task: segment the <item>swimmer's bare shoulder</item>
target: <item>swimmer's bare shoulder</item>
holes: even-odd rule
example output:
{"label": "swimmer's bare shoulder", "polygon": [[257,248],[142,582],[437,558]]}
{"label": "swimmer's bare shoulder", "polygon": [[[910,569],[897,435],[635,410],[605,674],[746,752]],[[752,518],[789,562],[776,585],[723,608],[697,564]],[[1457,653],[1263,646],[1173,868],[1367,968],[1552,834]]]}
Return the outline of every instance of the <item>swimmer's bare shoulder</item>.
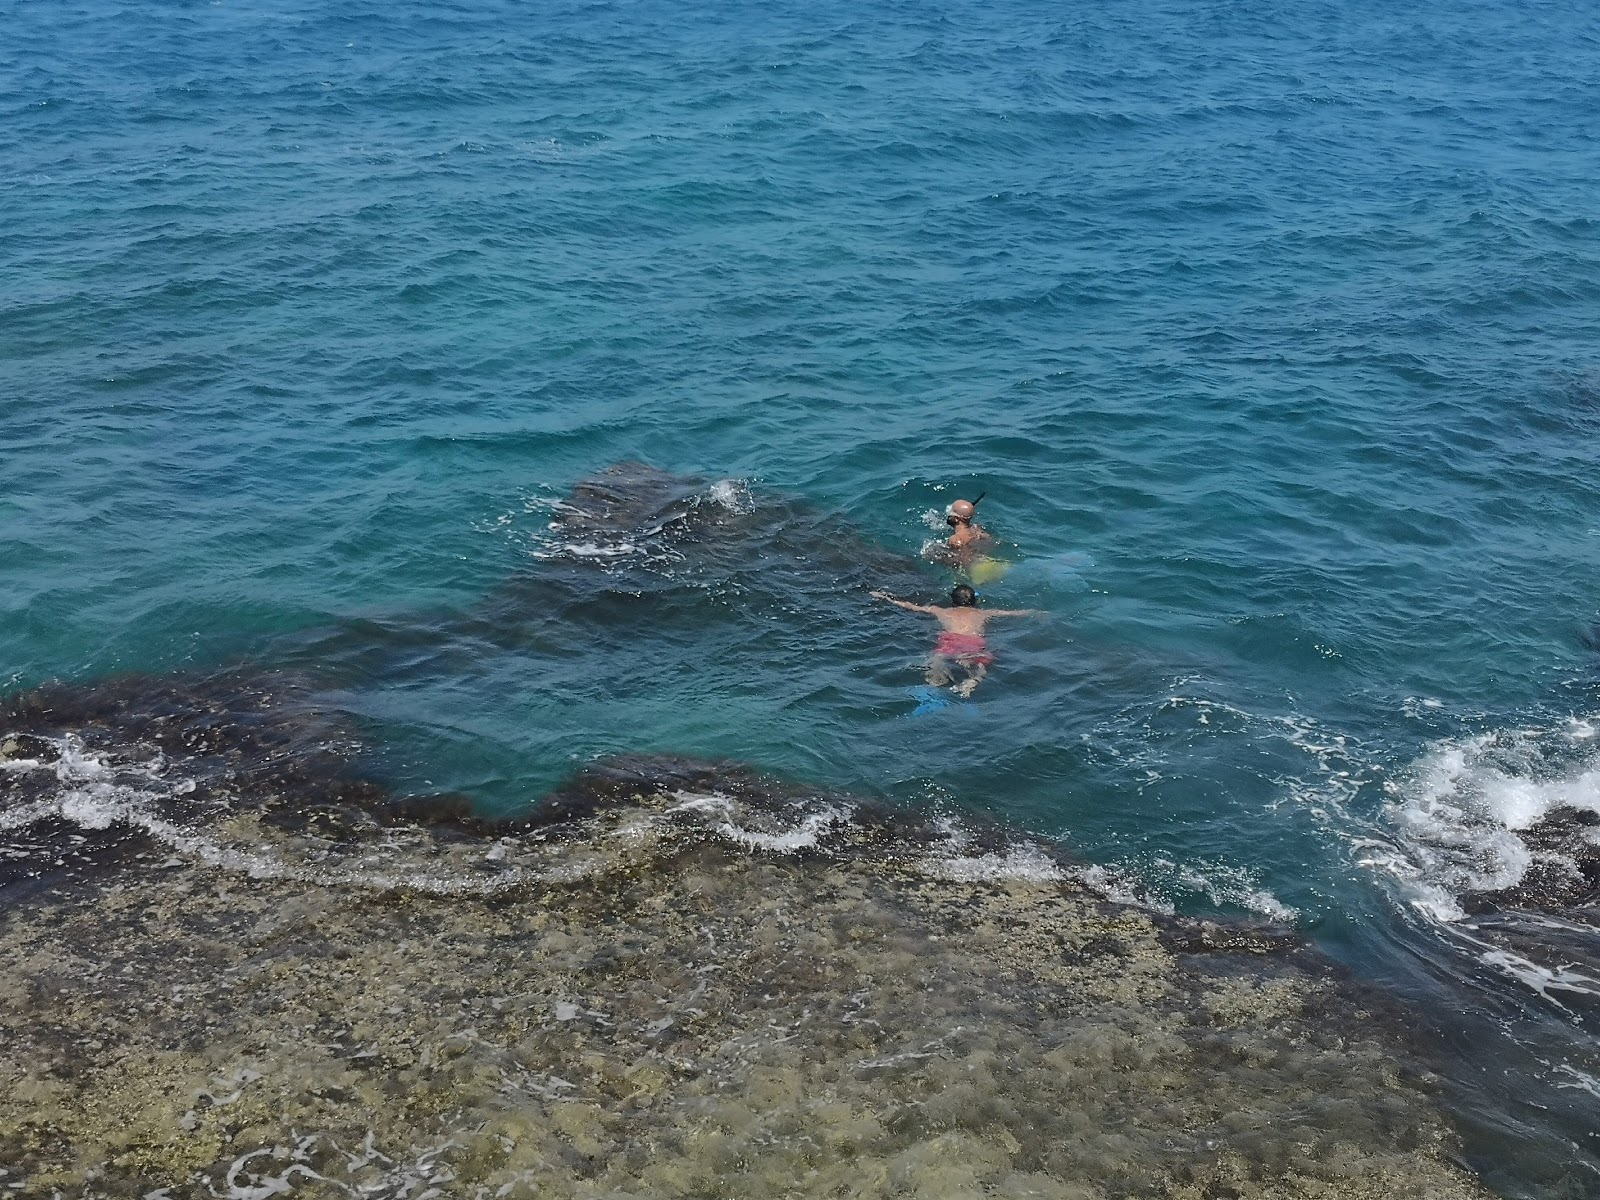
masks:
{"label": "swimmer's bare shoulder", "polygon": [[961,526],[949,537],[947,544],[950,548],[971,550],[994,541],[993,536],[985,529],[975,524]]}
{"label": "swimmer's bare shoulder", "polygon": [[945,621],[941,616],[941,623],[958,632],[982,632],[989,620],[998,617],[1011,617],[1043,615],[1041,610],[991,610],[960,608],[953,608],[941,611],[959,615],[967,619],[958,626],[955,622]]}

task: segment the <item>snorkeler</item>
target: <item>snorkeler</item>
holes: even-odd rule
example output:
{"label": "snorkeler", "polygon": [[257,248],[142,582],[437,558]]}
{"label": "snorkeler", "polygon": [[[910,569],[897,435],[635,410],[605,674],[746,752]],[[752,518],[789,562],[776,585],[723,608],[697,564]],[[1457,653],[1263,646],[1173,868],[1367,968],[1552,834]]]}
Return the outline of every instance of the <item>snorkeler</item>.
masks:
{"label": "snorkeler", "polygon": [[993,555],[995,540],[988,530],[975,522],[976,507],[986,494],[981,492],[975,500],[958,499],[947,507],[945,521],[953,530],[944,542],[930,543],[924,550],[924,557],[947,564],[966,576],[973,584],[988,585],[1003,577],[1012,564]]}
{"label": "snorkeler", "polygon": [[945,544],[958,558],[967,559],[976,554],[994,540],[991,534],[975,522],[976,502],[958,499],[947,508],[946,523],[953,529]]}
{"label": "snorkeler", "polygon": [[[951,589],[949,607],[921,605],[896,598],[884,591],[873,591],[872,596],[907,610],[933,616],[940,623],[941,631],[927,663],[925,678],[928,684],[937,687],[951,685],[955,694],[964,698],[969,697],[986,675],[988,666],[995,660],[988,648],[984,632],[987,621],[994,617],[1039,615],[1038,610],[981,610],[976,607],[976,594],[970,585],[960,584]],[[967,677],[955,685],[952,664],[964,669]]]}

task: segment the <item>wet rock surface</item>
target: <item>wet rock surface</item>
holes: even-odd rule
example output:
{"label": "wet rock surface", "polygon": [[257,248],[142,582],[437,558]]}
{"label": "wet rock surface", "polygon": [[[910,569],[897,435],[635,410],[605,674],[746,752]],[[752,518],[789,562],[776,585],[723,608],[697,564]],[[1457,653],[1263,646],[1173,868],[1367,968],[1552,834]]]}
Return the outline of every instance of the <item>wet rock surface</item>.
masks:
{"label": "wet rock surface", "polygon": [[355,833],[291,827],[261,806],[203,815],[285,872],[183,855],[68,877],[0,918],[0,1162],[22,1196],[275,1195],[626,1197],[631,1196],[1474,1197],[1486,1194],[1450,1163],[1452,1141],[1401,1041],[1285,931],[1155,918],[1087,892],[1062,863],[996,831],[960,834],[716,764],[634,756],[586,770],[523,824],[476,833],[449,819],[420,824],[386,810]]}
{"label": "wet rock surface", "polygon": [[340,843],[380,834],[383,820],[424,812],[430,820],[469,819],[470,804],[464,796],[399,796],[359,772],[362,737],[348,717],[318,704],[313,687],[303,676],[280,672],[232,670],[209,675],[156,677],[132,674],[85,685],[52,684],[0,698],[0,909],[13,900],[19,886],[80,875],[106,866],[165,857],[184,838],[188,855],[239,810],[251,811],[264,821]]}
{"label": "wet rock surface", "polygon": [[1531,857],[1513,887],[1467,894],[1461,902],[1467,915],[1456,929],[1490,966],[1518,980],[1561,1012],[1589,1023],[1600,1016],[1600,856],[1600,816],[1589,810],[1559,807],[1517,834]]}
{"label": "wet rock surface", "polygon": [[1600,814],[1591,810],[1562,807],[1552,811],[1519,835],[1533,858],[1515,886],[1491,892],[1476,893],[1468,898],[1469,910],[1484,911],[1495,907],[1553,911],[1573,911],[1578,918],[1600,925],[1595,908],[1600,901]]}

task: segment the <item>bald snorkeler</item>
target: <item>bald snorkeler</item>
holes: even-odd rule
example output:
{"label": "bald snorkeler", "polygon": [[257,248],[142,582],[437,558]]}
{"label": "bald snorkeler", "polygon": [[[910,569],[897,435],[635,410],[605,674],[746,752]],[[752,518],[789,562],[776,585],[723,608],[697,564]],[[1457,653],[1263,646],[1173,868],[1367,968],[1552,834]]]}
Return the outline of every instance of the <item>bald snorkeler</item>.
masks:
{"label": "bald snorkeler", "polygon": [[1005,575],[1011,564],[994,556],[995,539],[989,531],[975,522],[976,507],[988,493],[984,492],[974,500],[958,499],[947,507],[945,519],[952,531],[944,542],[932,544],[924,550],[924,557],[950,565],[976,585],[991,584]]}
{"label": "bald snorkeler", "polygon": [[946,522],[953,530],[944,544],[956,559],[969,560],[985,550],[994,540],[989,532],[975,522],[976,502],[958,498],[947,509]]}
{"label": "bald snorkeler", "polygon": [[[960,584],[951,589],[949,606],[921,605],[897,598],[884,591],[872,591],[872,596],[906,610],[933,616],[939,623],[941,631],[927,662],[925,678],[928,684],[937,687],[951,686],[952,692],[963,698],[969,698],[982,681],[994,659],[988,648],[985,633],[986,624],[991,618],[1040,615],[1039,610],[983,610],[978,608],[976,593],[970,585]],[[954,682],[954,667],[959,667],[967,676],[958,683]]]}

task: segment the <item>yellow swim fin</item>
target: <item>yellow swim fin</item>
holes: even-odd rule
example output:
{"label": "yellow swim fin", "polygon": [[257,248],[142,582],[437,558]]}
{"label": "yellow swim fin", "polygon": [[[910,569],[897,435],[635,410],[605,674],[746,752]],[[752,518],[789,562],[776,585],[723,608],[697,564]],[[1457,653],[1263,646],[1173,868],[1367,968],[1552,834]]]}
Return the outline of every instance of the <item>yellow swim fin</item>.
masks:
{"label": "yellow swim fin", "polygon": [[971,566],[968,573],[974,585],[986,585],[997,581],[1005,576],[1012,564],[1006,561],[986,556],[978,559]]}

